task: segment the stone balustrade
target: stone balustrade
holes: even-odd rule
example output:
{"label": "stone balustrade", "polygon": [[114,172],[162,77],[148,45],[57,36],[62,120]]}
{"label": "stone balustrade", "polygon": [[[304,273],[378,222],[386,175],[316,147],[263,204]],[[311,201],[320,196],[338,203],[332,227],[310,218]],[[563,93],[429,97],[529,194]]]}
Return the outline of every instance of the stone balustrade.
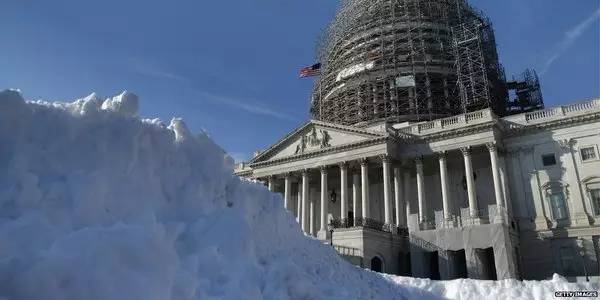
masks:
{"label": "stone balustrade", "polygon": [[333,247],[339,254],[347,256],[360,257],[364,256],[363,255],[363,253],[360,249],[356,248],[349,247],[338,245],[333,245]]}
{"label": "stone balustrade", "polygon": [[414,124],[410,125],[407,127],[397,129],[399,132],[414,135],[426,135],[466,126],[467,125],[474,125],[489,122],[494,120],[494,116],[490,109],[485,109],[477,111],[455,116],[422,123]]}
{"label": "stone balustrade", "polygon": [[[556,107],[505,117],[502,119],[508,122],[508,128],[519,128],[526,125],[532,125],[552,121],[556,119],[572,117],[596,112],[600,112],[600,99],[596,99],[588,101]],[[401,128],[396,128],[397,132],[419,136],[432,134],[470,125],[480,124],[493,121],[495,117],[490,109],[486,109],[432,121],[414,124]]]}
{"label": "stone balustrade", "polygon": [[518,128],[529,125],[533,125],[565,118],[574,117],[587,114],[600,112],[600,99],[595,99],[589,101],[572,104],[550,108],[506,117],[502,120],[507,121],[510,129]]}

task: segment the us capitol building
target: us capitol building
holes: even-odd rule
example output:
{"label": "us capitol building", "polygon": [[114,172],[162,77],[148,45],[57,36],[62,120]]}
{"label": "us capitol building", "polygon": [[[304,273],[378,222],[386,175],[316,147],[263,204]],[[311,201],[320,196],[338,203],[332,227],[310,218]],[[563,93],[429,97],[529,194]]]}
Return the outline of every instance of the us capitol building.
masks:
{"label": "us capitol building", "polygon": [[305,233],[332,245],[347,261],[380,272],[436,279],[472,278],[481,279],[547,279],[555,272],[574,280],[598,280],[600,269],[600,98],[545,109],[539,83],[534,70],[507,80],[497,55],[493,29],[489,20],[463,0],[342,0],[336,16],[320,41],[317,53],[320,68],[311,99],[311,119],[247,162],[236,165],[236,175],[267,184],[270,190],[282,194],[285,208],[294,215]]}

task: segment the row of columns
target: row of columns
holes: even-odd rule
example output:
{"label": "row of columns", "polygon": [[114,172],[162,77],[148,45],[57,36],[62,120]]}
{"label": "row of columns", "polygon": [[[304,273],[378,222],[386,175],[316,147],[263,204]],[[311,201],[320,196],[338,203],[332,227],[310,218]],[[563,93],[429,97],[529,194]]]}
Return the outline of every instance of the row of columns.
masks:
{"label": "row of columns", "polygon": [[[403,170],[399,165],[392,168],[390,159],[385,155],[380,157],[382,165],[384,204],[384,212],[383,221],[387,224],[392,224],[398,227],[407,227],[408,217],[412,212],[409,199],[411,182],[409,170]],[[355,218],[370,218],[369,191],[369,170],[368,159],[359,159],[360,167],[360,174],[356,173],[352,174],[352,196]],[[314,228],[311,228],[314,209],[313,205],[309,198],[309,190],[310,186],[308,170],[302,170],[298,192],[297,219],[301,226],[303,231],[314,234]],[[470,216],[473,223],[477,224],[481,223],[477,197],[470,147],[459,148],[463,156]],[[439,152],[438,156],[443,212],[445,226],[455,227],[451,212],[452,204],[449,188],[446,152]],[[429,219],[427,203],[425,196],[425,185],[423,161],[423,157],[417,157],[415,161],[418,214],[419,222],[423,224],[429,224]],[[498,151],[495,144],[486,144],[490,157],[495,199],[499,211],[504,209],[502,184],[500,176]],[[320,195],[321,200],[320,213],[320,232],[327,232],[328,219],[328,175],[326,166],[321,166],[320,171],[321,190]],[[349,210],[348,195],[348,163],[339,163],[341,213],[342,219],[346,218]],[[284,207],[289,210],[290,206],[292,186],[291,174],[286,174],[284,188]],[[273,176],[268,179],[269,190],[274,191]],[[361,201],[361,211],[357,211],[359,197]],[[392,196],[392,183],[395,190]]]}
{"label": "row of columns", "polygon": [[[474,224],[481,224],[481,218],[477,201],[477,193],[474,176],[472,160],[472,152],[470,147],[462,147],[460,150],[463,156],[468,201],[471,220]],[[500,164],[498,154],[497,147],[493,142],[485,145],[489,152],[492,172],[494,193],[498,212],[496,215],[497,219],[493,222],[503,222],[503,212],[505,208],[503,201],[504,197],[502,187],[499,165]],[[446,152],[438,152],[440,181],[444,221],[444,226],[451,227],[455,226],[451,211],[452,204],[449,189]],[[418,215],[419,217],[419,222],[428,225],[428,216],[426,213],[426,205],[423,168],[423,161],[422,157],[418,157],[415,161],[415,165],[417,182],[417,193],[419,209]]]}
{"label": "row of columns", "polygon": [[[356,173],[352,175],[352,199],[355,212],[355,218],[370,218],[369,191],[369,162],[366,158],[359,160],[360,168],[360,174]],[[313,228],[310,228],[314,222],[311,220],[314,209],[309,198],[310,184],[308,170],[302,170],[299,185],[298,194],[296,207],[298,207],[297,220],[301,225],[302,230],[309,233],[314,234]],[[385,156],[381,156],[383,170],[384,186],[384,209],[385,213],[384,220],[386,224],[392,224],[393,222],[390,160]],[[320,198],[320,226],[319,231],[323,232],[327,232],[328,216],[328,170],[326,165],[320,168],[320,179],[321,183]],[[341,211],[342,219],[346,217],[350,208],[349,204],[348,185],[348,163],[344,162],[339,164],[340,176],[340,193]],[[286,174],[284,186],[284,207],[290,211],[290,206],[292,186],[292,179],[291,174]],[[274,191],[275,187],[274,181],[274,177],[268,177],[268,184],[269,190]],[[395,178],[395,186],[400,186],[400,178]],[[357,211],[359,198],[361,202],[361,211]],[[401,214],[399,207],[396,212],[397,220],[401,219],[397,217]],[[398,207],[400,197],[397,197],[396,206]],[[399,174],[398,170],[394,169],[395,174]],[[396,187],[396,192],[401,188]]]}

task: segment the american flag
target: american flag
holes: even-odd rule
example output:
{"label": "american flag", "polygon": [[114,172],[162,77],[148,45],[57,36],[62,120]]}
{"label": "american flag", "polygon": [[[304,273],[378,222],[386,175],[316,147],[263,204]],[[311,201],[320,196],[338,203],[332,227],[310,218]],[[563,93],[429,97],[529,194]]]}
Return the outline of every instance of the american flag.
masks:
{"label": "american flag", "polygon": [[321,63],[316,63],[316,64],[302,68],[300,71],[300,78],[304,78],[309,77],[316,76],[320,75],[321,71]]}

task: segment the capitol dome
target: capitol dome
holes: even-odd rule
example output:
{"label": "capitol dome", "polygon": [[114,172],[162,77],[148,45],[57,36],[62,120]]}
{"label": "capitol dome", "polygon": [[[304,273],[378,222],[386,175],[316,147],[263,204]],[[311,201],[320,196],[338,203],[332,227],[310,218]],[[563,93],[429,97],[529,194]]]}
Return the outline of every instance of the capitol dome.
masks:
{"label": "capitol dome", "polygon": [[497,105],[498,110],[502,110],[502,100],[506,95],[502,90],[503,72],[498,62],[493,32],[489,23],[464,0],[346,0],[341,3],[334,19],[325,32],[318,46],[317,59],[322,65],[322,72],[314,87],[311,104],[311,112],[313,119],[340,124],[351,125],[381,121],[411,121],[428,120]]}

